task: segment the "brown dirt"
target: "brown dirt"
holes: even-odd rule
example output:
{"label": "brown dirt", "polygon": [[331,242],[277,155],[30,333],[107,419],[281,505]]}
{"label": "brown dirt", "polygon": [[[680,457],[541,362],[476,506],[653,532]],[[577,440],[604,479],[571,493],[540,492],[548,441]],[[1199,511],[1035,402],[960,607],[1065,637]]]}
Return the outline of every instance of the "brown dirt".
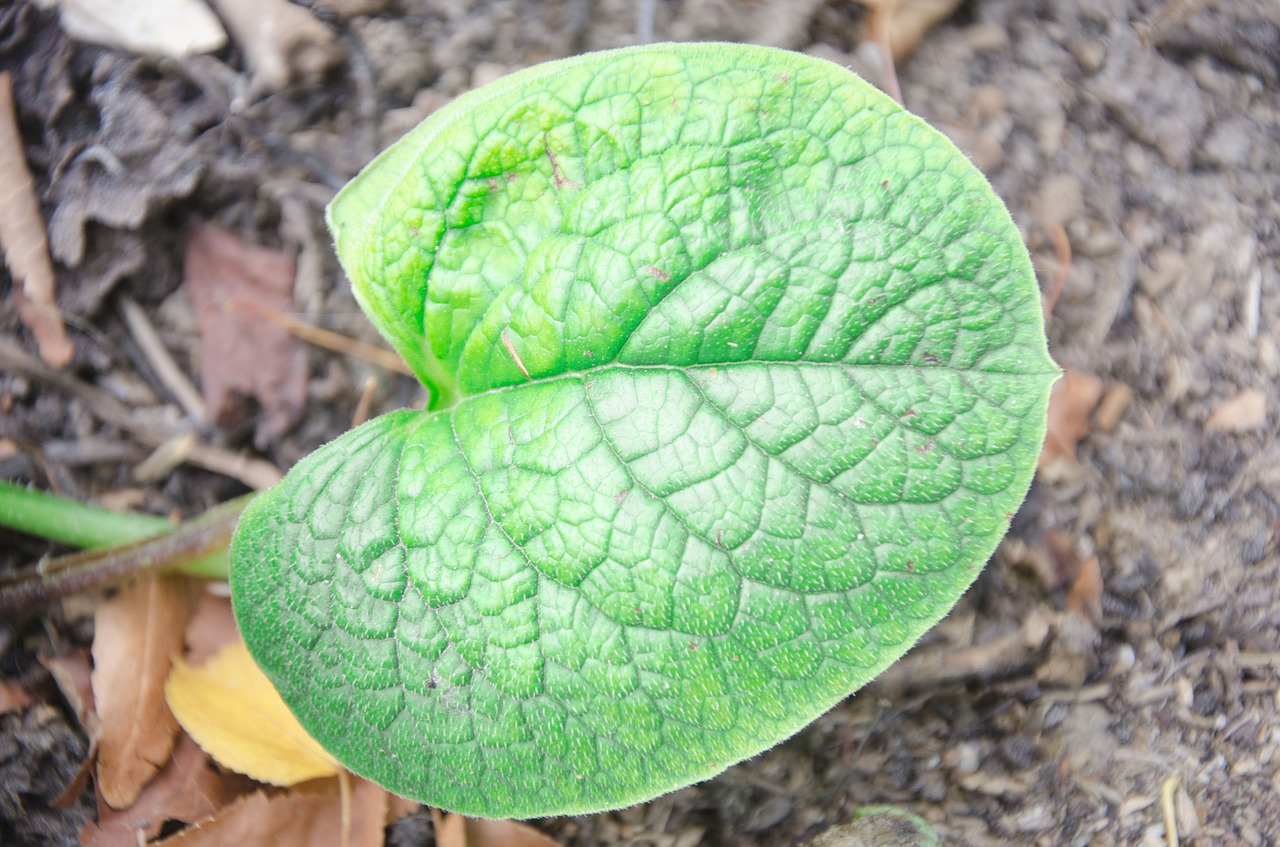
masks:
{"label": "brown dirt", "polygon": [[[1061,365],[1101,377],[1107,397],[1073,461],[1058,461],[1037,484],[995,560],[950,618],[899,667],[783,745],[708,782],[629,810],[541,824],[568,845],[775,845],[801,842],[867,804],[893,803],[929,819],[947,844],[1165,844],[1162,785],[1180,778],[1172,807],[1184,845],[1280,844],[1280,442],[1280,8],[1268,0],[1169,2],[974,0],[932,33],[899,72],[907,105],[952,137],[990,177],[1024,231],[1046,286],[1065,270],[1065,284],[1050,321],[1051,348]],[[187,374],[199,373],[191,307],[181,283],[183,236],[197,216],[300,259],[296,309],[327,327],[373,341],[330,255],[320,218],[323,204],[374,152],[438,104],[497,73],[547,58],[635,41],[638,9],[652,8],[656,38],[752,40],[811,50],[867,69],[854,2],[533,0],[318,0],[302,4],[336,34],[334,66],[275,95],[248,97],[244,59],[236,46],[184,63],[147,60],[66,40],[51,15],[21,1],[0,11],[0,70],[9,70],[77,350],[73,371],[158,423],[181,415],[123,322],[120,297],[141,303]],[[130,472],[149,450],[95,417],[93,407],[23,374],[0,373],[0,475],[78,496],[191,515],[244,490],[224,477],[183,466],[160,484],[137,485]],[[86,748],[35,654],[90,641],[85,602],[70,602],[38,619],[0,622],[0,677],[23,682],[47,702],[0,718],[0,844],[69,844],[94,807],[90,793],[65,810],[49,807]],[[375,414],[414,402],[414,384],[315,350],[303,422],[263,452],[282,467],[348,427],[366,375],[379,378]],[[7,534],[0,539],[0,568],[31,563],[45,546]],[[1250,389],[1264,397],[1263,423],[1236,432],[1240,409],[1223,405]],[[35,350],[8,301],[9,276],[0,274],[0,332]],[[201,435],[237,450],[252,443],[252,416]],[[430,844],[429,827],[413,817],[394,828],[393,843]]]}

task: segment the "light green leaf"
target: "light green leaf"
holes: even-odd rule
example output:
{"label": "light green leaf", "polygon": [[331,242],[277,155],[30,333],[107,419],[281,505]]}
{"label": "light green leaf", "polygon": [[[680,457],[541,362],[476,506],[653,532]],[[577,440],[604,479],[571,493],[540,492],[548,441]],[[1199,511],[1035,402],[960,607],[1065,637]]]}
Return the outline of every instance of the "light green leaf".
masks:
{"label": "light green leaf", "polygon": [[232,587],[237,614],[250,650],[309,732],[348,768],[408,797],[477,817],[521,817],[587,812],[630,804],[710,776],[792,734],[883,670],[944,614],[980,571],[1026,491],[1043,436],[1048,389],[1058,373],[1047,355],[1035,282],[1016,228],[983,178],[944,138],[848,72],[821,60],[767,48],[707,44],[636,47],[537,66],[457,99],[388,150],[337,197],[329,212],[339,254],[369,315],[434,394],[428,411],[401,411],[368,423],[312,455],[247,509],[233,545]]}

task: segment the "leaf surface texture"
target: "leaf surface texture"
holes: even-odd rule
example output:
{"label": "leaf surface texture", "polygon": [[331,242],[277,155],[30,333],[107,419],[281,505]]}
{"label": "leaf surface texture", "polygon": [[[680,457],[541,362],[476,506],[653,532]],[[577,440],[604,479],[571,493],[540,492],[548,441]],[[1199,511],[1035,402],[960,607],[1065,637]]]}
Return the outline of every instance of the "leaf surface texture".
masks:
{"label": "leaf surface texture", "polygon": [[312,455],[247,510],[234,542],[232,583],[238,619],[254,655],[306,728],[343,764],[398,793],[475,817],[519,817],[586,812],[626,805],[710,776],[790,735],[879,673],[945,613],[976,576],[1026,492],[1043,436],[1048,388],[1058,374],[1047,354],[1034,279],[1016,228],[982,177],[947,140],[843,69],[802,55],[739,45],[662,45],[593,54],[525,70],[456,100],[382,155],[333,202],[329,224],[361,305],[434,394],[427,411],[400,411],[368,423]]}

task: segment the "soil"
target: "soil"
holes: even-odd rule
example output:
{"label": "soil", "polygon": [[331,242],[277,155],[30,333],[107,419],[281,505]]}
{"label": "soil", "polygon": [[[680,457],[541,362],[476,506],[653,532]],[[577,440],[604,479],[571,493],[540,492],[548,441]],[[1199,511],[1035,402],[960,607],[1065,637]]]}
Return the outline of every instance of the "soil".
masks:
{"label": "soil", "polygon": [[[1048,464],[991,565],[951,616],[895,669],[784,744],[710,781],[628,810],[537,824],[568,845],[780,845],[804,842],[868,804],[893,804],[928,819],[945,844],[1165,845],[1170,815],[1184,845],[1280,844],[1280,444],[1275,437],[1280,411],[1280,7],[1270,1],[973,0],[936,28],[898,70],[906,105],[949,135],[987,173],[1025,234],[1046,291],[1065,279],[1049,323],[1052,353],[1065,369],[1100,378],[1104,402],[1091,419],[1084,404],[1078,454]],[[876,76],[863,45],[864,9],[850,0],[596,0],[316,0],[302,3],[335,37],[309,69],[277,93],[257,93],[240,47],[181,61],[148,59],[68,40],[53,15],[22,1],[0,10],[0,69],[11,72],[22,131],[57,263],[59,295],[77,347],[71,372],[130,406],[141,420],[173,421],[182,415],[121,316],[124,297],[140,303],[187,374],[198,374],[199,351],[182,270],[183,241],[198,218],[300,258],[295,309],[314,323],[373,342],[322,235],[322,204],[380,148],[448,98],[515,67],[595,48],[635,43],[639,27],[660,39],[754,40],[814,52]],[[240,483],[184,464],[159,483],[137,484],[132,472],[150,448],[96,417],[92,404],[26,372],[0,372],[0,475],[85,499],[189,516],[245,490]],[[95,809],[91,790],[62,808],[50,802],[74,776],[87,744],[36,655],[90,643],[92,602],[72,600],[29,619],[0,622],[0,679],[21,682],[43,702],[0,717],[0,844],[70,844]],[[374,414],[418,401],[415,385],[345,357],[311,350],[307,400],[299,424],[258,451],[281,468],[348,428],[366,377],[377,377]],[[231,450],[253,449],[253,409],[200,435]],[[48,545],[11,535],[0,536],[0,569],[31,564]],[[8,274],[0,276],[0,333],[36,351],[10,303]],[[433,844],[426,820],[416,816],[393,827],[391,844]],[[1265,399],[1262,420],[1228,403],[1249,390]]]}

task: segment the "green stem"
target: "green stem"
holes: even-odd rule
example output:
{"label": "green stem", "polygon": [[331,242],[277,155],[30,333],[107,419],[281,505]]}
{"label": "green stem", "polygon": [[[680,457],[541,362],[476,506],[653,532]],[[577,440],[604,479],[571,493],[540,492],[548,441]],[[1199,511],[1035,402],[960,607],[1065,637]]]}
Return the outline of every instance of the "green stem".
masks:
{"label": "green stem", "polygon": [[82,549],[118,546],[162,533],[173,528],[173,523],[163,518],[146,514],[113,512],[0,479],[0,525],[16,530]]}
{"label": "green stem", "polygon": [[249,495],[221,504],[194,519],[176,525],[155,516],[110,512],[0,480],[0,525],[76,546],[102,548],[46,560],[33,570],[0,578],[0,613],[20,612],[76,592],[109,586],[146,572],[175,572],[199,577],[226,579],[228,575],[228,544],[240,513],[254,495]]}

